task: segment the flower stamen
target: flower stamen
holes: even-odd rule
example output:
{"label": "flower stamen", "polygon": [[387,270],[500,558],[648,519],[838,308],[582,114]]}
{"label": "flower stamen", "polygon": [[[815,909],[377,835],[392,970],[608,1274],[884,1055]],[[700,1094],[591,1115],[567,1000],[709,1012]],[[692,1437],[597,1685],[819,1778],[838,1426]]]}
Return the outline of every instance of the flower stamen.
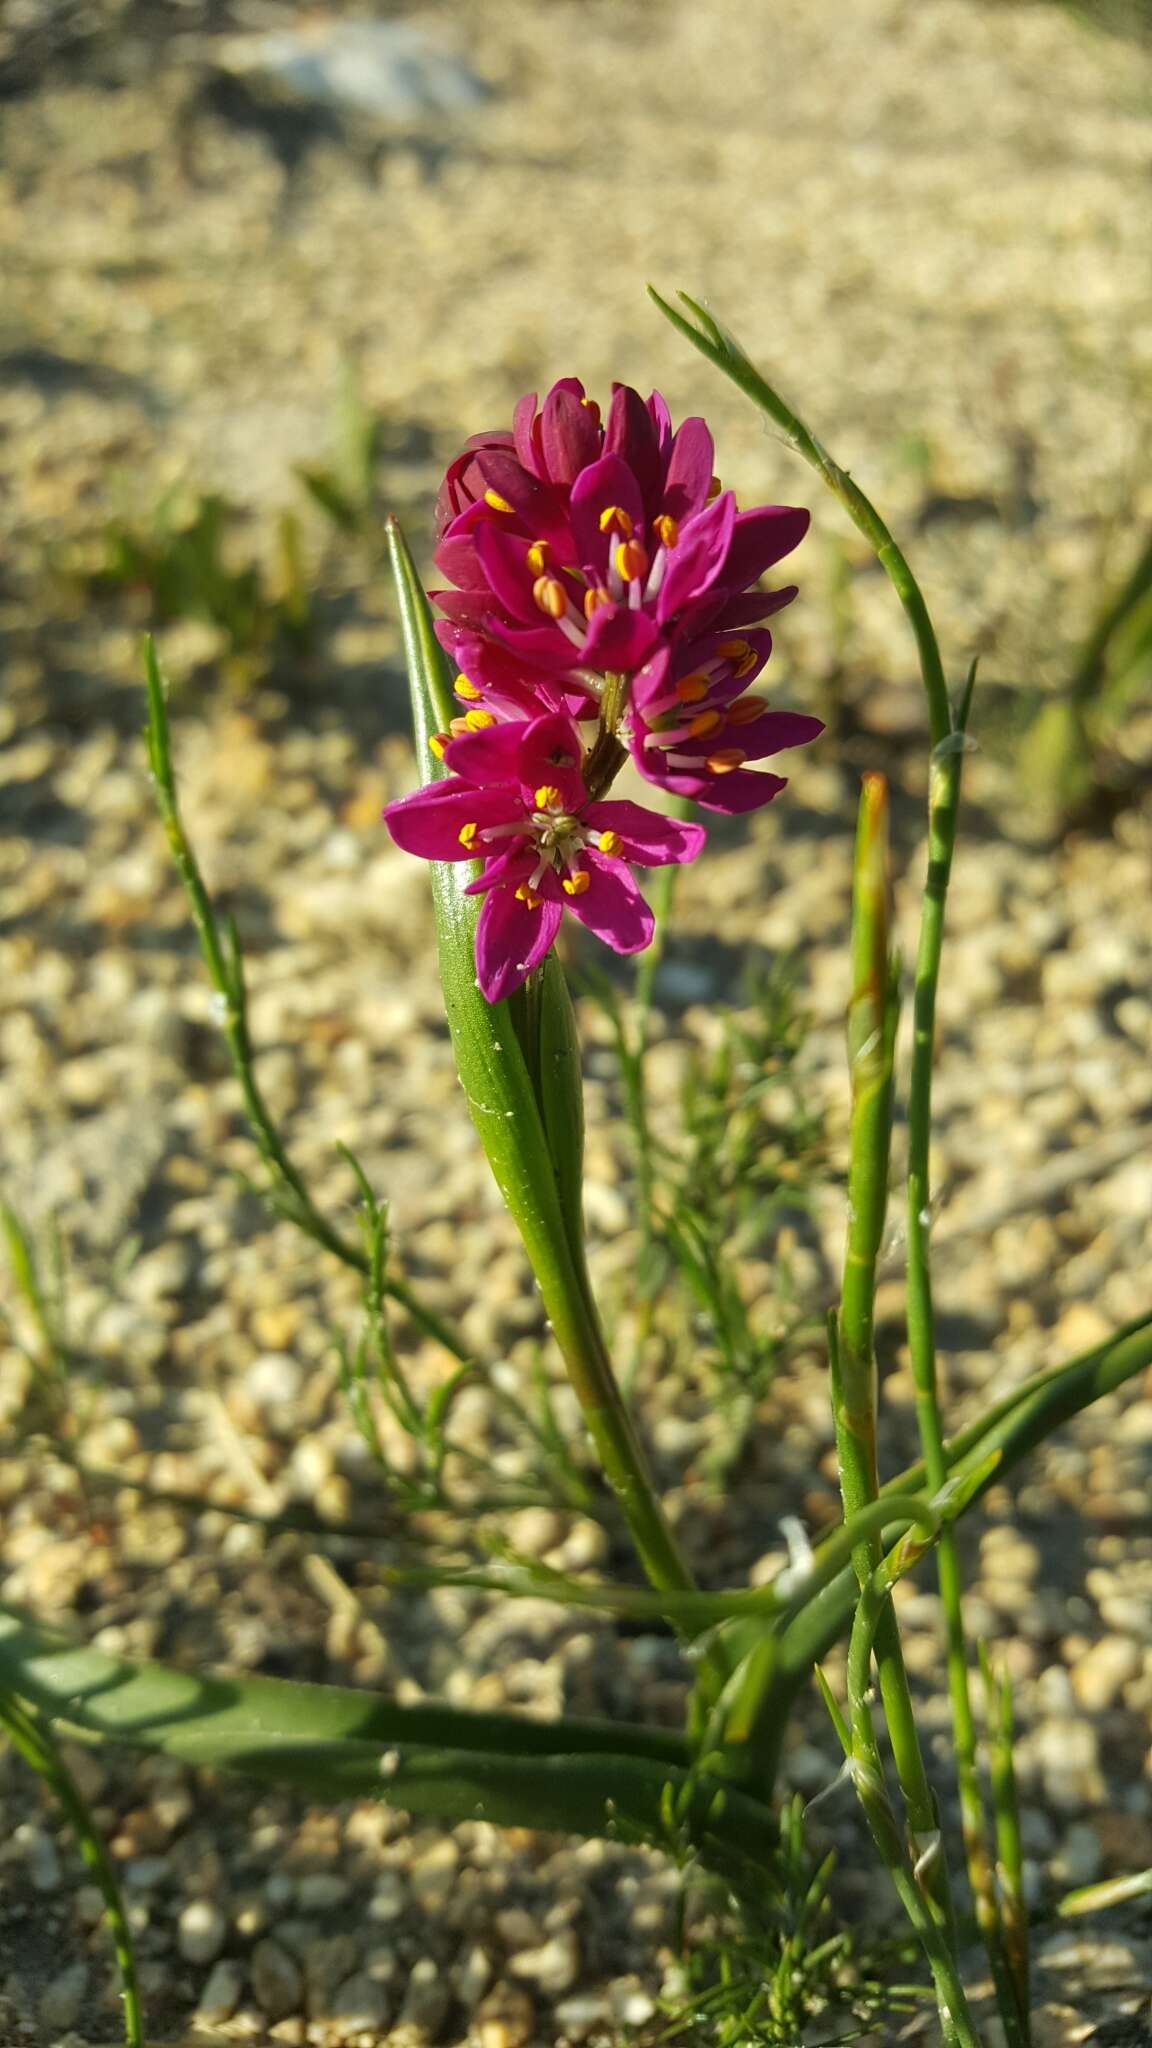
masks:
{"label": "flower stamen", "polygon": [[729,722],[738,726],[748,724],[756,720],[767,708],[767,701],[754,694],[750,694],[737,699],[727,707],[727,718]]}
{"label": "flower stamen", "polygon": [[562,584],[553,576],[541,573],[533,583],[532,592],[534,602],[541,611],[556,621],[563,621],[568,608],[568,599]]}
{"label": "flower stamen", "polygon": [[634,531],[634,522],[626,510],[618,505],[610,505],[601,512],[599,519],[599,529],[603,533],[617,532],[625,542],[632,538]]}

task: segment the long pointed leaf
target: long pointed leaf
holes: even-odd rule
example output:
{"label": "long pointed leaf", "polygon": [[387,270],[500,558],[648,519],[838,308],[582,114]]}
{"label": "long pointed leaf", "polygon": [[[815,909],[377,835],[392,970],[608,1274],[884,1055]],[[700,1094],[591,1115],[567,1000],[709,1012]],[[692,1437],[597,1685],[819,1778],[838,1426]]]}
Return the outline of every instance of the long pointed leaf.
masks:
{"label": "long pointed leaf", "polygon": [[662,1731],[586,1722],[547,1723],[435,1706],[400,1707],[356,1690],[262,1679],[228,1680],[122,1658],[68,1643],[60,1634],[6,1612],[0,1615],[0,1682],[75,1732],[159,1752],[191,1765],[227,1769],[331,1799],[373,1795],[406,1810],[456,1821],[483,1817],[500,1824],[655,1841],[667,1839],[664,1819],[669,1787],[687,1837],[719,1868],[759,1854],[771,1821],[767,1806],[693,1770],[683,1741]]}

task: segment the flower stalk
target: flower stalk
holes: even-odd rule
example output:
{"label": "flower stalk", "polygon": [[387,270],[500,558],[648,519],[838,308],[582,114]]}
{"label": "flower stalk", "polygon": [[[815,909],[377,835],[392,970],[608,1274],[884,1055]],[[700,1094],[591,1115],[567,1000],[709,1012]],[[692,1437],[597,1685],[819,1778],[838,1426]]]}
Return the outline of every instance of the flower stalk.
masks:
{"label": "flower stalk", "polygon": [[[441,979],[458,1072],[494,1177],[522,1237],[550,1323],[604,1474],[620,1504],[640,1560],[653,1586],[664,1591],[692,1591],[696,1585],[663,1510],[645,1456],[612,1369],[584,1262],[577,1159],[558,1153],[562,1135],[569,1146],[579,1111],[580,1074],[572,1052],[570,1012],[557,1015],[568,999],[559,970],[545,978],[529,997],[537,1047],[561,1047],[561,1058],[538,1058],[530,1069],[508,999],[487,1001],[477,985],[475,959],[476,902],[459,882],[463,864],[432,860],[431,869]],[[434,631],[430,609],[398,523],[390,520],[387,531],[412,699],[417,746],[422,750],[444,724],[451,697],[450,675]]]}

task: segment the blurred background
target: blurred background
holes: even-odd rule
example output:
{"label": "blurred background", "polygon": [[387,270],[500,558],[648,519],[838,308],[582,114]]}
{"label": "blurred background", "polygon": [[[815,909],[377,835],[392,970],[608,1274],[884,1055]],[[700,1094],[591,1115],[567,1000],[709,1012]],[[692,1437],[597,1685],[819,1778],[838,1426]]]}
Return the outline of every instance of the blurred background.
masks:
{"label": "blurred background", "polygon": [[[189,824],[249,961],[260,1080],[321,1206],[347,1223],[355,1195],[340,1141],[390,1201],[397,1256],[491,1378],[454,1410],[473,1461],[533,1503],[509,1528],[520,1548],[576,1571],[626,1554],[580,1487],[581,1434],[552,1384],[558,1469],[508,1417],[552,1372],[538,1305],[458,1096],[432,958],[426,874],[389,846],[380,805],[417,780],[379,522],[395,511],[425,565],[438,477],[467,434],[507,421],[521,393],[576,373],[604,400],[613,379],[705,414],[743,505],[779,499],[813,507],[776,637],[772,701],[820,712],[828,737],[786,764],[788,792],[768,812],[719,825],[685,879],[657,986],[649,1102],[662,1153],[662,1243],[637,1241],[635,1155],[608,997],[581,997],[590,1119],[588,1215],[603,1297],[672,1511],[707,1572],[722,1582],[779,1562],[779,1515],[836,1514],[819,1319],[832,1298],[843,1230],[843,1042],[852,817],[863,768],[893,778],[901,915],[910,947],[923,863],[924,705],[900,612],[880,573],[809,471],[666,325],[643,293],[650,281],[705,299],[882,510],[918,569],[955,684],[981,655],[940,1037],[939,1299],[953,1413],[1146,1310],[1152,1171],[1152,17],[1146,4],[1013,4],[1013,0],[476,0],[307,11],[268,0],[4,0],[0,7],[0,1125],[3,1187],[39,1271],[39,1314],[13,1263],[0,1285],[3,1555],[13,1597],[132,1652],[555,1711],[675,1716],[682,1696],[676,1646],[540,1611],[382,1588],[366,1565],[324,1566],[258,1517],[382,1515],[380,1473],[341,1394],[338,1340],[355,1326],[358,1284],[252,1198],[254,1161],[144,771],[140,635],[155,631],[172,687],[174,746]],[[508,1989],[485,2048],[645,2022],[674,1874],[622,1847],[595,1866],[464,1830],[349,1829],[273,1797],[140,1777],[101,1760],[87,1790],[132,1876],[157,2026],[179,2027],[212,1983],[250,2028],[360,2011],[456,2040],[469,2014]],[[1152,1397],[1101,1409],[990,1497],[973,1537],[974,1630],[1005,1645],[1025,1737],[1021,1753],[1037,1892],[1151,1864],[1152,1543],[1145,1490]],[[24,1929],[0,2008],[45,2041],[79,2024],[111,2038],[117,2009],[73,1854],[5,1763],[15,1898],[46,1899],[39,1946]],[[891,1469],[914,1443],[897,1233],[878,1304]],[[930,1593],[909,1604],[910,1663],[939,1727]],[[790,1751],[791,1782],[812,1792],[835,1768],[817,1710]],[[399,1318],[396,1343],[418,1391],[443,1383],[446,1355]],[[373,1885],[394,1958],[364,1989],[374,1939],[342,1904]],[[109,1486],[107,1473],[245,1509],[255,1524]],[[859,1921],[886,1908],[850,1840],[846,1886]],[[437,1918],[458,1863],[473,1879],[471,1919]],[[565,1885],[572,1908],[550,1977],[543,1920]],[[180,1917],[191,1900],[220,1899],[221,1930],[197,1939]],[[257,1965],[254,1949],[293,1912],[297,1949]],[[404,1435],[380,1415],[394,1474],[415,1468]],[[734,1249],[741,1279],[733,1296],[715,1278]]]}
{"label": "blurred background", "polygon": [[[986,723],[1006,745],[1034,724],[1038,692],[1112,687],[1113,715],[1095,736],[1105,785],[1130,781],[1131,635],[1083,684],[1081,661],[1106,602],[1137,567],[1147,531],[1151,56],[1146,8],[868,0],[836,12],[770,1],[300,10],[271,0],[8,0],[0,26],[4,303],[0,306],[0,464],[9,667],[37,662],[36,611],[83,611],[56,639],[53,666],[79,665],[97,692],[123,665],[125,613],[181,626],[168,663],[206,682],[238,664],[244,680],[345,697],[366,659],[363,555],[352,558],[301,483],[300,468],[340,469],[346,485],[408,515],[416,544],[438,470],[467,432],[504,419],[521,391],[576,368],[591,387],[614,379],[664,387],[676,412],[704,408],[715,421],[728,480],[747,496],[815,495],[735,393],[715,384],[654,316],[644,280],[704,297],[761,358],[846,464],[910,535],[957,666],[984,654]],[[788,622],[789,688],[898,722],[889,599],[832,506],[817,505],[805,586],[811,599]],[[1066,732],[1050,717],[1042,738],[1077,796]],[[365,407],[372,451],[348,448],[348,393]]]}

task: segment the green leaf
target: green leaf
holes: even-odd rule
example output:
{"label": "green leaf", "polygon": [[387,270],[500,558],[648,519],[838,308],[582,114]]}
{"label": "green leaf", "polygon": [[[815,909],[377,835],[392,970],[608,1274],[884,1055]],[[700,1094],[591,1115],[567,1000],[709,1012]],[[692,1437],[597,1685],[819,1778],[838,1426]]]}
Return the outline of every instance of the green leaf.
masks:
{"label": "green leaf", "polygon": [[719,1868],[757,1854],[770,1818],[766,1805],[692,1770],[686,1745],[673,1734],[623,1724],[574,1721],[555,1723],[427,1705],[399,1707],[368,1692],[259,1678],[230,1680],[117,1657],[68,1642],[62,1635],[15,1614],[0,1612],[0,1683],[79,1734],[141,1747],[194,1766],[224,1768],[333,1799],[372,1795],[405,1810],[455,1821],[484,1817],[498,1824],[661,1842],[664,1788],[671,1783],[690,1840]]}

